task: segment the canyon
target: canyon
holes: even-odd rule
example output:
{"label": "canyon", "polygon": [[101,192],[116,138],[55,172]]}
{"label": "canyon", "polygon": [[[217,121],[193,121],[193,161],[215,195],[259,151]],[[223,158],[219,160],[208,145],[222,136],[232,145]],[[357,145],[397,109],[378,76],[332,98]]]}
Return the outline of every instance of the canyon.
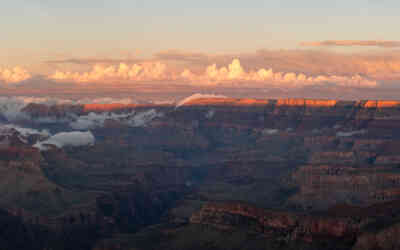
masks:
{"label": "canyon", "polygon": [[[397,241],[399,237],[400,157],[400,102],[373,100],[355,101],[296,99],[265,100],[261,99],[242,99],[208,96],[203,99],[201,95],[179,104],[62,104],[52,105],[30,103],[19,110],[13,121],[0,112],[0,121],[10,126],[0,130],[0,180],[1,208],[5,212],[0,224],[11,219],[17,227],[28,228],[19,233],[38,240],[35,249],[235,249],[245,245],[252,249],[390,249],[400,245]],[[60,133],[70,133],[76,131],[91,131],[96,141],[91,144],[50,145],[46,150],[35,148],[35,144]],[[56,241],[46,242],[42,239],[50,236],[64,243],[72,238],[79,242],[75,245],[71,241],[62,248]],[[10,238],[9,244],[17,243]],[[385,241],[389,237],[394,240]]]}

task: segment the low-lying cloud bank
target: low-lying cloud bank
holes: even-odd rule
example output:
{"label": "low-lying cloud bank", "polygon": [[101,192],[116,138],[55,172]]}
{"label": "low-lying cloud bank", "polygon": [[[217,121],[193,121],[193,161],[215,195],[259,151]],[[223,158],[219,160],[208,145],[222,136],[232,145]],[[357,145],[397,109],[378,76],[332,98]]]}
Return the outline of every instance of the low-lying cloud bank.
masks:
{"label": "low-lying cloud bank", "polygon": [[216,64],[209,65],[203,73],[194,73],[189,69],[185,69],[181,72],[168,71],[167,65],[160,62],[153,63],[129,65],[122,63],[118,67],[95,65],[91,71],[82,73],[74,72],[75,73],[57,71],[54,75],[48,76],[52,79],[58,81],[67,81],[79,83],[84,83],[99,82],[103,83],[114,82],[132,82],[155,81],[174,81],[181,82],[185,84],[199,85],[201,86],[205,85],[228,84],[240,84],[240,86],[260,86],[281,85],[294,87],[298,87],[310,85],[333,84],[340,86],[375,87],[379,84],[375,81],[359,75],[346,76],[334,75],[319,75],[311,76],[303,73],[289,72],[276,72],[271,68],[263,68],[247,71],[243,68],[239,59],[235,59],[226,67],[222,67],[218,68]]}
{"label": "low-lying cloud bank", "polygon": [[0,134],[8,133],[11,131],[16,131],[24,137],[28,137],[31,135],[37,135],[45,137],[49,137],[50,136],[50,132],[47,130],[39,130],[30,128],[26,128],[22,127],[12,124],[8,124],[4,125],[0,125]]}
{"label": "low-lying cloud bank", "polygon": [[[33,120],[27,113],[23,112],[23,109],[29,104],[43,104],[48,106],[68,104],[71,105],[96,104],[112,104],[116,103],[121,104],[136,104],[135,100],[131,98],[114,98],[110,97],[96,98],[86,98],[75,100],[59,98],[47,97],[39,97],[20,96],[16,97],[0,97],[0,120],[4,119],[9,122],[12,122],[22,120]],[[50,123],[55,122],[54,119],[56,118],[49,117],[45,118],[40,118],[37,122],[44,123]]]}
{"label": "low-lying cloud bank", "polygon": [[31,103],[44,104],[52,105],[57,104],[62,104],[67,100],[54,98],[31,97],[0,97],[0,117],[8,121],[13,121],[25,119],[29,118],[26,114],[22,112],[22,109]]}
{"label": "low-lying cloud bank", "polygon": [[28,138],[31,136],[36,136],[37,141],[32,147],[37,148],[42,151],[50,149],[52,147],[62,148],[66,146],[76,147],[83,146],[87,146],[94,145],[95,141],[94,135],[90,131],[80,132],[82,131],[66,132],[58,133],[52,136],[48,130],[39,130],[31,128],[21,127],[17,125],[13,124],[7,124],[5,125],[0,125],[0,144],[9,143],[10,137],[16,136],[22,143],[28,144]]}
{"label": "low-lying cloud bank", "polygon": [[11,68],[1,68],[0,66],[0,82],[11,83],[17,83],[28,79],[32,77],[30,73],[26,70],[21,67],[15,66],[17,67]]}
{"label": "low-lying cloud bank", "polygon": [[90,131],[85,131],[87,132],[64,132],[56,134],[52,136],[46,140],[36,143],[33,147],[37,148],[42,151],[50,149],[53,146],[60,148],[62,148],[66,146],[76,147],[81,146],[87,146],[94,145],[95,141],[95,137],[93,135]]}
{"label": "low-lying cloud bank", "polygon": [[158,112],[154,109],[151,109],[146,111],[138,112],[133,111],[128,113],[124,113],[118,114],[110,112],[98,113],[94,113],[92,112],[87,115],[80,116],[76,118],[76,120],[70,122],[69,126],[74,129],[79,130],[91,129],[100,127],[104,126],[107,120],[117,121],[127,126],[134,127],[141,127],[145,126],[150,122],[156,118],[164,116],[163,114]]}
{"label": "low-lying cloud bank", "polygon": [[340,46],[344,47],[361,46],[370,46],[386,48],[393,48],[400,47],[400,41],[389,41],[369,40],[328,40],[324,41],[320,41],[304,42],[300,43],[301,46],[309,46],[313,47],[328,46]]}
{"label": "low-lying cloud bank", "polygon": [[[73,105],[96,104],[115,104],[128,105],[136,102],[131,98],[124,98],[120,99],[116,98],[86,98],[79,100],[73,100],[52,98],[16,97],[0,97],[0,121],[8,124],[29,122],[37,125],[56,124],[63,124],[75,130],[84,130],[103,127],[107,121],[116,121],[126,126],[135,127],[141,127],[145,126],[150,122],[155,119],[164,115],[155,109],[151,109],[140,111],[131,110],[126,112],[118,112],[118,113],[103,111],[84,113],[74,112]],[[67,104],[72,106],[64,106],[59,107],[64,112],[63,115],[56,117],[43,111],[39,116],[33,116],[25,109],[30,103],[41,104],[45,105],[49,107],[55,105]],[[36,110],[40,112],[41,108],[36,106]],[[19,127],[13,127],[18,131]],[[35,133],[39,133],[35,130],[31,130]],[[81,107],[83,111],[84,106]]]}
{"label": "low-lying cloud bank", "polygon": [[172,75],[167,71],[167,66],[160,62],[153,62],[138,64],[129,65],[121,62],[118,66],[110,65],[106,66],[99,64],[94,66],[91,71],[87,72],[80,73],[76,72],[69,72],[57,71],[53,74],[48,77],[51,79],[61,81],[71,81],[79,83],[92,82],[98,82],[111,81],[115,80],[122,81],[126,80],[133,81],[149,81],[171,79]]}
{"label": "low-lying cloud bank", "polygon": [[[151,100],[175,100],[193,92],[211,92],[238,97],[253,97],[268,92],[270,98],[289,97],[364,99],[368,98],[387,99],[398,99],[400,95],[393,90],[400,88],[400,50],[389,49],[398,46],[396,41],[334,41],[304,43],[310,46],[376,46],[388,48],[388,50],[348,53],[318,50],[261,50],[251,53],[215,54],[170,50],[157,53],[150,58],[119,59],[111,58],[92,59],[87,61],[70,58],[66,62],[75,64],[72,71],[68,71],[65,64],[60,62],[47,62],[56,70],[46,75],[33,75],[20,68],[0,70],[0,95],[48,95],[72,98],[83,98],[89,96],[100,96],[123,97],[135,95],[135,99],[140,102]],[[124,103],[132,101],[127,99]]]}
{"label": "low-lying cloud bank", "polygon": [[156,54],[156,59],[165,62],[184,64],[186,68],[195,72],[203,72],[206,67],[213,64],[220,65],[228,65],[236,58],[240,59],[243,68],[247,71],[256,71],[263,68],[272,69],[276,72],[303,74],[314,77],[320,75],[330,76],[333,75],[351,77],[349,76],[360,75],[375,80],[383,82],[395,79],[400,80],[400,51],[388,50],[384,52],[356,53],[341,53],[329,51],[301,50],[260,50],[253,53],[247,53],[228,55],[194,53],[181,51],[167,51]]}
{"label": "low-lying cloud bank", "polygon": [[326,75],[308,76],[302,73],[286,72],[276,72],[271,68],[268,69],[262,68],[255,71],[250,71],[246,72],[238,59],[234,59],[228,67],[224,67],[218,68],[216,64],[207,67],[205,74],[199,75],[194,74],[188,70],[186,70],[180,75],[184,78],[194,82],[206,83],[211,84],[215,83],[239,81],[245,83],[250,83],[272,85],[288,85],[294,87],[323,84],[326,83],[335,84],[339,86],[375,87],[379,84],[376,81],[370,80],[359,75],[349,76]]}

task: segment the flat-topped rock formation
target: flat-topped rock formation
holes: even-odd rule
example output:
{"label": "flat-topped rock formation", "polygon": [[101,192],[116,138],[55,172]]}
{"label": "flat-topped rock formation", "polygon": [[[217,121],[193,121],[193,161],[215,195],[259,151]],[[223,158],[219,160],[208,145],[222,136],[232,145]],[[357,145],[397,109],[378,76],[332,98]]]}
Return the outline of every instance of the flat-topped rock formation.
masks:
{"label": "flat-topped rock formation", "polygon": [[367,100],[363,106],[367,108],[395,108],[400,107],[400,101],[390,101],[368,100],[368,102]]}
{"label": "flat-topped rock formation", "polygon": [[218,97],[220,98],[200,98],[194,99],[184,103],[182,106],[203,106],[207,105],[214,106],[240,106],[259,105],[267,105],[273,103],[269,100],[257,99],[244,98],[246,99],[228,98],[224,98]]}
{"label": "flat-topped rock formation", "polygon": [[29,104],[21,110],[21,116],[18,116],[20,120],[35,121],[30,119],[40,120],[40,122],[49,122],[55,119],[59,121],[63,119],[71,119],[75,116],[89,115],[89,113],[123,113],[154,110],[168,115],[165,117],[170,117],[185,116],[179,119],[194,118],[199,110],[209,109],[204,116],[210,120],[217,121],[223,116],[225,121],[228,119],[232,121],[238,119],[235,117],[249,117],[255,122],[264,121],[265,126],[275,126],[269,128],[288,126],[280,129],[294,128],[298,127],[304,130],[311,129],[317,127],[332,126],[341,122],[351,121],[357,126],[361,127],[367,122],[375,128],[379,129],[384,128],[391,129],[398,125],[392,121],[400,121],[400,115],[399,102],[393,101],[351,101],[329,100],[305,99],[282,99],[272,100],[266,99],[207,97],[200,97],[176,104],[125,104],[121,103],[99,104],[67,104],[57,105],[35,104]]}
{"label": "flat-topped rock formation", "polygon": [[327,100],[307,99],[279,99],[277,100],[276,101],[276,105],[279,106],[296,106],[315,107],[333,107],[339,102],[336,100]]}
{"label": "flat-topped rock formation", "polygon": [[[299,98],[275,99],[263,99],[241,98],[215,97],[197,97],[199,98],[189,99],[179,106],[264,106],[287,107],[295,107],[316,108],[320,107],[335,108],[351,107],[358,108],[377,108],[379,109],[394,108],[400,107],[400,101],[373,100],[353,101],[332,100],[324,99],[303,99]],[[106,112],[138,108],[171,107],[175,107],[175,104],[170,103],[164,104],[129,104],[119,103],[99,104],[95,103],[81,104],[62,104],[58,105],[36,104],[32,103],[27,105],[22,111],[32,114],[53,115],[62,115],[66,112],[99,112],[103,111]]]}

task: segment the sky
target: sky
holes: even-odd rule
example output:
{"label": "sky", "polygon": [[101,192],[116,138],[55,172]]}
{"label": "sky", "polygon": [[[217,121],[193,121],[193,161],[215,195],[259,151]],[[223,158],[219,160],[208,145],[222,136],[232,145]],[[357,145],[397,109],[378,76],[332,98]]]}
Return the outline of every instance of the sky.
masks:
{"label": "sky", "polygon": [[[69,81],[70,85],[83,83],[98,86],[111,82],[116,86],[122,83],[134,85],[145,82],[157,85],[188,83],[184,86],[215,85],[239,84],[241,88],[262,88],[275,87],[294,88],[317,85],[370,88],[396,88],[400,73],[400,34],[395,25],[400,23],[400,2],[393,0],[334,0],[330,1],[310,0],[283,0],[275,1],[247,0],[160,1],[148,0],[14,0],[2,2],[0,29],[2,34],[0,46],[0,81],[4,88],[15,88],[19,84],[21,93],[30,91],[28,81],[32,82],[31,88],[43,88],[64,85]],[[263,72],[272,70],[274,75]],[[210,69],[215,63],[214,72]],[[260,73],[257,77],[252,71]],[[108,69],[108,73],[100,72]]]}

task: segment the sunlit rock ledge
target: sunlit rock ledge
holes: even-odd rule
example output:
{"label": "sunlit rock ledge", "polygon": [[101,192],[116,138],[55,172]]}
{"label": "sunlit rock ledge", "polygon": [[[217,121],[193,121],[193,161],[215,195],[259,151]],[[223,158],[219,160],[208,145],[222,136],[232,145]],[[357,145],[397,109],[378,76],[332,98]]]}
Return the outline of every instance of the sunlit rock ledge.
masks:
{"label": "sunlit rock ledge", "polygon": [[252,99],[246,98],[242,99],[230,98],[197,98],[199,99],[194,99],[187,102],[182,105],[185,106],[200,106],[207,105],[236,106],[240,106],[259,105],[267,105],[273,103],[269,100],[257,99]]}
{"label": "sunlit rock ledge", "polygon": [[325,108],[329,109],[333,108],[338,109],[349,109],[353,108],[370,110],[371,109],[395,109],[400,108],[400,101],[378,100],[342,101],[344,100],[314,99],[289,98],[283,99],[261,99],[243,98],[217,97],[200,97],[198,98],[187,98],[187,100],[175,103],[154,104],[156,103],[140,104],[111,103],[103,104],[92,103],[84,104],[58,105],[34,104],[34,103],[26,105],[22,110],[32,115],[41,115],[45,114],[49,115],[62,116],[68,112],[79,113],[102,112],[109,112],[148,108],[170,108],[212,106],[225,107],[272,107],[281,108],[288,107],[312,109]]}
{"label": "sunlit rock ledge", "polygon": [[349,106],[365,108],[395,108],[400,107],[400,101],[378,100],[349,101],[322,99],[307,99],[295,98],[277,99],[273,100],[269,99],[233,98],[223,98],[220,97],[216,98],[203,98],[193,99],[183,104],[182,106],[204,106],[208,105],[213,106],[213,105],[240,106],[259,106],[266,105],[283,106],[306,107],[336,107]]}
{"label": "sunlit rock ledge", "polygon": [[384,100],[380,101],[376,100],[368,100],[364,105],[364,107],[369,108],[389,108],[400,107],[400,101],[388,101]]}
{"label": "sunlit rock ledge", "polygon": [[315,107],[334,107],[337,103],[339,101],[335,100],[330,100],[310,99],[279,99],[276,101],[276,105],[279,106],[296,106]]}

